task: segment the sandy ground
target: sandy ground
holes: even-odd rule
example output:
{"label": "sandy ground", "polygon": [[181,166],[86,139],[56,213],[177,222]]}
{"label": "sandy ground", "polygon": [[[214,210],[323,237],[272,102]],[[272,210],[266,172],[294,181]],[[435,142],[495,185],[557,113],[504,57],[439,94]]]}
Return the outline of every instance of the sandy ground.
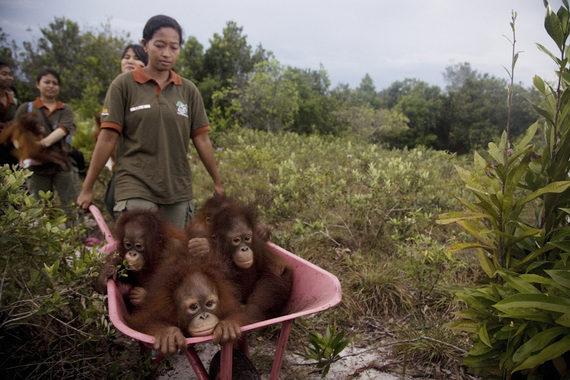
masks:
{"label": "sandy ground", "polygon": [[[378,350],[368,350],[357,348],[349,345],[341,354],[343,359],[333,363],[326,379],[385,380],[400,380],[404,379],[388,358],[388,351]],[[317,368],[299,356],[294,354],[294,350],[288,349],[285,356],[281,373],[279,378],[283,380],[298,380],[302,379],[313,380],[321,379],[320,373],[312,372]],[[181,355],[173,358],[170,361],[174,369],[158,377],[159,380],[168,380],[197,379],[186,357]],[[195,345],[196,350],[207,370],[210,360],[219,349],[210,342]],[[251,356],[254,363],[260,359],[260,354],[273,356],[275,348],[265,344],[261,349],[250,343]],[[269,380],[270,364],[267,371],[261,371],[262,380]]]}

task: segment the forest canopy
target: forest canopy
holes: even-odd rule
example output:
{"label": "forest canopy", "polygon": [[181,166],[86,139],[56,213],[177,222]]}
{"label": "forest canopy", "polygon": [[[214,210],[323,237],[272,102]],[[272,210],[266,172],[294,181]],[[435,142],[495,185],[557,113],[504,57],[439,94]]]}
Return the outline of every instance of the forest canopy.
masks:
{"label": "forest canopy", "polygon": [[[261,45],[254,47],[249,45],[243,27],[230,20],[220,34],[214,33],[207,48],[191,35],[186,38],[175,69],[180,75],[193,81],[202,93],[214,129],[249,128],[274,132],[285,131],[303,134],[317,134],[364,140],[391,148],[412,148],[420,146],[462,154],[485,147],[487,143],[498,139],[507,124],[507,110],[508,80],[478,72],[467,62],[448,66],[442,74],[448,85],[443,89],[416,78],[406,78],[393,82],[387,89],[376,89],[371,76],[365,73],[358,87],[350,88],[346,83],[332,87],[325,67],[301,68],[282,65],[272,52]],[[108,23],[96,29],[82,30],[77,22],[58,16],[48,26],[41,28],[41,37],[34,41],[26,41],[19,45],[0,29],[0,60],[8,62],[16,75],[15,84],[19,99],[25,101],[36,98],[35,76],[42,68],[51,67],[62,75],[61,100],[70,103],[79,118],[90,119],[99,111],[108,87],[120,70],[119,63],[123,49],[131,41],[128,35],[114,33]],[[510,124],[512,136],[519,136],[538,116],[528,101],[536,97],[535,90],[515,84]]]}

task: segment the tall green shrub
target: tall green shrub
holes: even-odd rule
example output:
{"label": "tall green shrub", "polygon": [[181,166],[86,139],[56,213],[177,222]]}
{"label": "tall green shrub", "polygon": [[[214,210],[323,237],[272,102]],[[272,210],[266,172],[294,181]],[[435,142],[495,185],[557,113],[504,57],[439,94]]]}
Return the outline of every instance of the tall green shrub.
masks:
{"label": "tall green shrub", "polygon": [[25,180],[32,172],[19,170],[13,171],[5,165],[0,167],[0,369],[3,378],[18,379],[81,379],[126,378],[119,367],[117,359],[125,349],[112,343],[114,330],[108,320],[103,297],[94,292],[92,285],[98,264],[98,256],[95,250],[83,244],[85,229],[84,223],[75,223],[72,228],[61,227],[66,218],[62,210],[51,205],[51,194],[46,194],[39,200],[30,197],[25,188]]}
{"label": "tall green shrub", "polygon": [[[452,249],[472,249],[489,278],[487,283],[454,290],[456,295],[467,307],[456,313],[458,318],[447,326],[470,333],[474,344],[463,361],[477,373],[489,378],[511,378],[515,373],[526,378],[560,378],[569,374],[570,362],[570,248],[568,220],[570,194],[568,176],[570,169],[570,88],[570,72],[566,55],[570,25],[568,1],[563,0],[563,6],[555,13],[546,2],[545,28],[559,50],[558,57],[541,45],[537,46],[558,64],[558,83],[554,86],[546,84],[538,75],[534,80],[535,86],[542,96],[542,102],[534,106],[541,116],[540,120],[529,128],[525,136],[517,143],[510,143],[508,136],[508,126],[499,144],[489,143],[488,160],[476,153],[474,159],[474,171],[456,167],[466,188],[470,193],[470,199],[458,197],[465,210],[441,215],[439,222],[443,224],[456,223],[473,236],[474,242],[455,245]],[[536,134],[540,130],[544,133],[544,147],[539,150]],[[513,49],[513,70],[518,56]],[[511,25],[514,33],[515,14]]]}

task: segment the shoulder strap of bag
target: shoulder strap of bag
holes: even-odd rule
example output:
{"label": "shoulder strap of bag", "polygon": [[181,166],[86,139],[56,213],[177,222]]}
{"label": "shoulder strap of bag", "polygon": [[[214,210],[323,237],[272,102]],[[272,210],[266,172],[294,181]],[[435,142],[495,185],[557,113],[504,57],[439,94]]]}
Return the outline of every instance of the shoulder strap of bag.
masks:
{"label": "shoulder strap of bag", "polygon": [[[47,124],[51,131],[53,129],[53,125],[52,123],[47,116],[44,109],[42,108],[39,109],[39,110],[44,119],[44,120]],[[30,108],[30,107],[31,106],[27,107]]]}

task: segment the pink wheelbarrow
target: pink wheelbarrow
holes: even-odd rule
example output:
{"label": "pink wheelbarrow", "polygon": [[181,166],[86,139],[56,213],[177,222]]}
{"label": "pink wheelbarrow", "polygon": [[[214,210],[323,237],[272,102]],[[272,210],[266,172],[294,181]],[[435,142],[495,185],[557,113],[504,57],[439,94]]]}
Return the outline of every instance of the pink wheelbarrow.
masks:
{"label": "pink wheelbarrow", "polygon": [[[274,318],[241,327],[243,332],[278,323],[282,323],[271,373],[270,380],[277,380],[280,372],[293,321],[297,318],[319,312],[335,306],[341,301],[342,295],[340,283],[337,277],[313,264],[270,242],[271,248],[280,256],[284,258],[293,271],[293,282],[292,293],[281,317]],[[109,318],[113,325],[120,331],[128,336],[145,343],[154,343],[154,337],[137,331],[129,327],[125,322],[126,306],[118,285],[114,280],[110,279],[107,283]],[[199,380],[209,380],[208,373],[194,348],[194,344],[211,340],[212,336],[207,337],[187,338],[186,341],[188,345],[185,354],[196,375]],[[100,253],[112,253],[117,244],[97,207],[92,204],[89,208],[106,240],[106,244],[100,249]],[[221,349],[220,380],[231,380],[232,374],[232,363],[233,343],[223,344]],[[241,348],[244,353],[249,356],[246,340]]]}

